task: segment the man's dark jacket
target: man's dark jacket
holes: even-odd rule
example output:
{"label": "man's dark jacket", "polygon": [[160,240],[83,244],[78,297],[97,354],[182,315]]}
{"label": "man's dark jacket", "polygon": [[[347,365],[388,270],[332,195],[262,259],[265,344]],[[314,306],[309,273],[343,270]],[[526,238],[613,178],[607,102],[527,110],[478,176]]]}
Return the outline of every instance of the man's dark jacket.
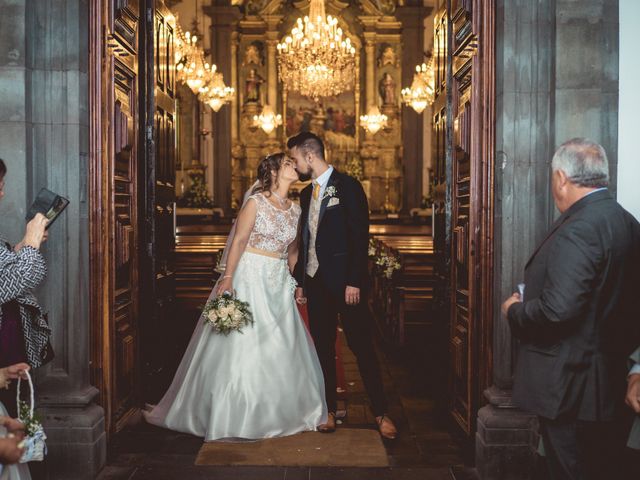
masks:
{"label": "man's dark jacket", "polygon": [[593,192],[575,203],[559,217],[526,264],[524,303],[518,302],[509,308],[508,317],[512,332],[520,341],[514,381],[513,400],[520,408],[550,419],[566,414],[588,421],[612,420],[617,408],[622,406],[626,388],[627,358],[640,344],[640,224],[614,200],[607,190]]}
{"label": "man's dark jacket", "polygon": [[[369,219],[367,198],[359,181],[334,169],[327,183],[320,208],[315,247],[319,265],[317,274],[328,289],[343,298],[346,285],[363,289],[367,286],[368,239]],[[302,209],[300,247],[298,261],[293,274],[300,287],[304,285],[310,235],[308,220],[312,189],[312,183],[302,190],[300,201]],[[332,190],[335,194],[331,195]]]}

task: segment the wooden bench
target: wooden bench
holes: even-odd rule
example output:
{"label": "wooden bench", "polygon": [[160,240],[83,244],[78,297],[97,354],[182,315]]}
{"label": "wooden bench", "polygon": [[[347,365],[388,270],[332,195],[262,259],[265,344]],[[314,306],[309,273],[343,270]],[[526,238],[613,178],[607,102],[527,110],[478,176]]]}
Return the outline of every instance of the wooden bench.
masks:
{"label": "wooden bench", "polygon": [[373,294],[371,300],[373,312],[377,312],[378,326],[383,336],[396,346],[404,346],[408,329],[424,330],[432,325],[433,317],[433,301],[435,284],[433,242],[430,236],[407,234],[399,229],[387,229],[383,234],[372,235],[380,250],[399,259],[402,268],[394,274],[392,279],[387,279],[381,271],[371,262],[370,269],[373,279]]}
{"label": "wooden bench", "polygon": [[188,307],[197,308],[205,303],[219,275],[215,270],[219,256],[225,245],[230,225],[190,225],[176,227],[175,254],[176,276],[176,299]]}

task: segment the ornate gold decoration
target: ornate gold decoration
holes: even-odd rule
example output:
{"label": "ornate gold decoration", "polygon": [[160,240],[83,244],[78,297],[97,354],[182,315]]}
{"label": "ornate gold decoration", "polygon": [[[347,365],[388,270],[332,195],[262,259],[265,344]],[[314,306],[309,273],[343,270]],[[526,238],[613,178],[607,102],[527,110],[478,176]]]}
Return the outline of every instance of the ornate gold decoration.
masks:
{"label": "ornate gold decoration", "polygon": [[287,90],[297,91],[317,101],[322,97],[333,96],[353,88],[355,64],[354,60],[355,50],[349,38],[343,39],[343,30],[339,27],[337,18],[325,15],[324,0],[311,0],[309,15],[298,19],[290,35],[277,45],[280,78]]}
{"label": "ornate gold decoration", "polygon": [[401,91],[403,102],[411,107],[418,113],[422,113],[426,106],[432,104],[434,100],[434,80],[433,57],[428,64],[424,63],[421,65],[416,66],[416,72],[413,78],[412,84],[410,88],[406,88]]}

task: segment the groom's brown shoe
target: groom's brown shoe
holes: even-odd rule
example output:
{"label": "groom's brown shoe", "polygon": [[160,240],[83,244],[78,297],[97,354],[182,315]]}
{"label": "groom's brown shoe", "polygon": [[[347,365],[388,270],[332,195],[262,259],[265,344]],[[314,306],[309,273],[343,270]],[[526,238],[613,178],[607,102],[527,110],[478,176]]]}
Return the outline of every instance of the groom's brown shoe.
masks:
{"label": "groom's brown shoe", "polygon": [[335,432],[336,428],[336,422],[335,413],[329,411],[328,415],[327,422],[324,424],[317,426],[317,430],[322,433],[331,433]]}
{"label": "groom's brown shoe", "polygon": [[384,415],[376,417],[376,421],[378,425],[379,432],[383,438],[391,440],[395,439],[397,436],[397,430],[391,419],[385,414]]}

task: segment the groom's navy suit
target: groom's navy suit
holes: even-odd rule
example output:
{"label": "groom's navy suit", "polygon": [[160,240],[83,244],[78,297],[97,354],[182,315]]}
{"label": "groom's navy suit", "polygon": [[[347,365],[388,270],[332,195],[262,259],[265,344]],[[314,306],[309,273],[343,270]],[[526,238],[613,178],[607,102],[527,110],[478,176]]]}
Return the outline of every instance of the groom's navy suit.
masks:
{"label": "groom's navy suit", "polygon": [[[372,319],[365,300],[368,287],[367,263],[369,226],[368,206],[366,196],[361,185],[356,179],[334,170],[325,187],[318,218],[315,248],[318,261],[318,269],[312,277],[307,274],[310,240],[309,216],[313,185],[307,186],[301,193],[301,220],[300,253],[294,274],[299,286],[303,286],[308,302],[310,327],[324,374],[328,409],[331,413],[336,411],[336,390],[335,347],[337,320],[339,313],[349,347],[356,356],[363,381],[372,403],[372,408],[376,416],[386,413],[387,407],[378,363],[374,349],[371,333]],[[345,303],[345,290],[347,286],[361,288],[359,305],[350,306]]]}

